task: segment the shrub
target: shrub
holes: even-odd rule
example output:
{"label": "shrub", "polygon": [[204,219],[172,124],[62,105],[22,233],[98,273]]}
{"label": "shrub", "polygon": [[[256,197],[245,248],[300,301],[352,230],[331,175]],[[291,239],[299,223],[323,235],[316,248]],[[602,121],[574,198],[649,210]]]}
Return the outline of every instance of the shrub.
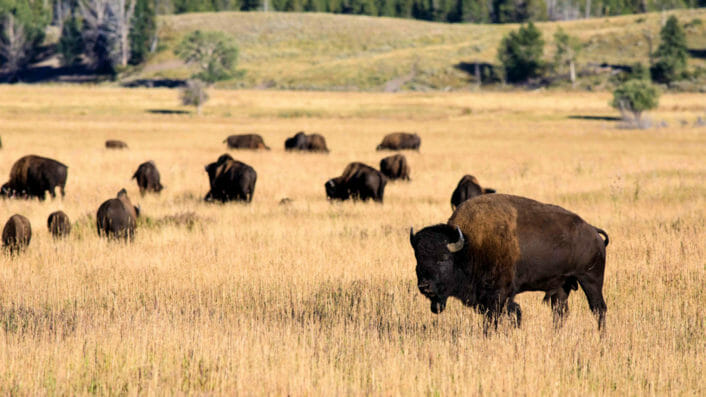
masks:
{"label": "shrub", "polygon": [[613,100],[610,105],[621,111],[624,120],[629,121],[631,116],[638,126],[642,126],[642,112],[655,108],[658,104],[659,92],[657,88],[648,81],[634,79],[626,82],[617,87],[613,93]]}
{"label": "shrub", "polygon": [[217,81],[230,79],[234,77],[238,54],[238,48],[233,42],[231,37],[221,32],[202,32],[197,30],[184,37],[175,50],[176,55],[180,57],[184,62],[190,65],[194,65],[198,70],[192,77],[207,83],[211,84]]}
{"label": "shrub", "polygon": [[181,91],[181,100],[183,105],[188,106],[195,106],[197,109],[197,114],[201,116],[201,111],[202,105],[209,99],[207,92],[206,93],[207,85],[203,81],[196,79],[189,79]]}

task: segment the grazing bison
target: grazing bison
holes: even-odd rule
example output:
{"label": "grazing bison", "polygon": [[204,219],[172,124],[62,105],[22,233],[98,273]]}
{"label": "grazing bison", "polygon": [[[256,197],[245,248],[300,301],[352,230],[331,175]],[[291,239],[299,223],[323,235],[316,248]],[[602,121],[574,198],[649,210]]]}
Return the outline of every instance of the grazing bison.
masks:
{"label": "grazing bison", "polygon": [[383,158],[380,162],[380,170],[384,175],[390,179],[394,180],[395,179],[410,180],[410,170],[405,156],[400,154],[396,154]]}
{"label": "grazing bison", "polygon": [[475,308],[486,316],[486,327],[493,322],[497,325],[498,316],[503,311],[516,316],[516,325],[520,326],[521,316],[520,306],[513,301],[516,294],[526,291],[545,291],[544,302],[550,301],[554,314],[555,325],[559,325],[568,310],[567,301],[570,292],[581,286],[588,300],[589,307],[597,317],[599,330],[604,328],[606,306],[602,293],[608,235],[604,231],[589,224],[575,214],[557,206],[545,204],[526,198],[501,194],[479,196],[460,204],[447,223],[426,227],[416,234],[410,229],[410,240],[417,262],[416,270],[419,291],[430,300],[432,313],[443,312],[448,296],[456,297],[465,305]]}
{"label": "grazing bison", "polygon": [[9,253],[15,253],[24,249],[30,242],[32,234],[30,222],[27,218],[19,214],[15,214],[9,218],[4,227],[2,235],[3,246],[11,252]]}
{"label": "grazing bison", "polygon": [[233,200],[251,202],[253,197],[257,178],[257,173],[251,166],[233,159],[229,154],[223,154],[216,162],[206,165],[205,169],[209,177],[210,189],[204,200],[208,201],[217,200],[224,202]]}
{"label": "grazing bison", "polygon": [[36,197],[40,200],[44,200],[46,191],[48,190],[53,199],[56,197],[55,188],[59,186],[62,197],[66,194],[64,190],[67,178],[68,167],[65,165],[55,160],[34,155],[29,155],[21,158],[14,163],[11,169],[9,181],[0,187],[0,197],[18,197],[29,198]]}
{"label": "grazing bison", "polygon": [[118,193],[116,198],[109,199],[102,203],[97,212],[96,219],[97,231],[99,236],[105,236],[109,238],[114,238],[133,239],[135,233],[137,217],[139,216],[140,211],[139,207],[133,206],[129,198],[125,189],[121,189]]}
{"label": "grazing bison", "polygon": [[226,138],[222,143],[227,143],[227,146],[232,149],[261,149],[270,150],[269,146],[266,146],[263,139],[260,135],[256,134],[244,134],[240,135],[231,135]]}
{"label": "grazing bison", "polygon": [[106,149],[127,149],[128,145],[124,142],[119,140],[106,140],[105,145]]}
{"label": "grazing bison", "polygon": [[459,182],[451,197],[451,203],[452,209],[456,208],[463,202],[476,196],[484,194],[495,193],[496,190],[489,188],[482,188],[479,183],[476,177],[469,175],[464,175]]}
{"label": "grazing bison", "polygon": [[418,151],[421,143],[420,137],[415,133],[396,132],[386,135],[383,139],[382,143],[377,146],[376,150],[400,150],[409,149]]}
{"label": "grazing bison", "polygon": [[285,150],[294,150],[318,152],[329,152],[325,139],[322,135],[314,133],[315,134],[306,135],[302,130],[290,138],[286,139],[285,144]]}
{"label": "grazing bison", "polygon": [[163,188],[160,182],[160,174],[154,162],[150,160],[141,164],[131,178],[136,179],[140,192],[143,196],[148,192],[160,193]]}
{"label": "grazing bison", "polygon": [[47,221],[48,228],[50,232],[54,238],[59,238],[70,235],[71,230],[71,224],[69,218],[65,212],[61,211],[57,211],[50,214]]}
{"label": "grazing bison", "polygon": [[383,202],[384,189],[387,182],[387,178],[382,173],[367,165],[359,162],[354,162],[347,165],[342,175],[338,177],[328,180],[325,184],[326,193],[328,199],[346,200],[350,198],[364,200],[371,199],[378,202]]}

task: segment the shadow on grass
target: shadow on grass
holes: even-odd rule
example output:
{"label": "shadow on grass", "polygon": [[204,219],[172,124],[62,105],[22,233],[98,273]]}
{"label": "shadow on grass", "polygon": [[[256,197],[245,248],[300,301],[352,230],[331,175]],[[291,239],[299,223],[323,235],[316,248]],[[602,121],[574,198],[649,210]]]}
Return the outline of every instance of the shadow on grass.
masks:
{"label": "shadow on grass", "polygon": [[189,114],[190,112],[184,110],[162,109],[150,109],[146,110],[146,112],[151,114],[172,115],[178,115]]}
{"label": "shadow on grass", "polygon": [[703,59],[706,59],[706,49],[688,49],[688,51],[691,57]]}
{"label": "shadow on grass", "polygon": [[571,115],[567,117],[570,119],[588,120],[601,121],[620,121],[621,119],[620,117],[614,116],[600,116],[580,115]]}

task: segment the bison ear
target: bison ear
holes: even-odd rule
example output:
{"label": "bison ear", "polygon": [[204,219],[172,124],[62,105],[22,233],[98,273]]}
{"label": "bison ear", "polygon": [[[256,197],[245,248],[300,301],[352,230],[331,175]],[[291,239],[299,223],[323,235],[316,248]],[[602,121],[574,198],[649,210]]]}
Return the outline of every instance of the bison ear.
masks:
{"label": "bison ear", "polygon": [[117,193],[117,197],[120,198],[127,195],[126,189],[124,188],[123,188]]}
{"label": "bison ear", "polygon": [[485,194],[497,193],[496,192],[496,190],[492,188],[485,188],[483,192]]}
{"label": "bison ear", "polygon": [[465,240],[463,235],[460,229],[460,227],[456,226],[456,230],[458,233],[458,241],[447,244],[447,248],[451,253],[455,253],[461,250],[465,244]]}
{"label": "bison ear", "polygon": [[415,247],[415,239],[413,227],[410,227],[410,243],[413,248]]}

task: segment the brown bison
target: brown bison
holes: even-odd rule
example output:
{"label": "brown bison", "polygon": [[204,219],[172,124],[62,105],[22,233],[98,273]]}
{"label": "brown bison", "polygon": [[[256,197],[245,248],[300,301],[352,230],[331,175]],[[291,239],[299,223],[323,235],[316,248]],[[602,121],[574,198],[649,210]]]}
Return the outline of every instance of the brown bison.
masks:
{"label": "brown bison", "polygon": [[9,218],[4,227],[2,235],[3,245],[11,253],[19,252],[29,245],[32,234],[30,222],[27,218],[19,214],[15,214]]}
{"label": "brown bison", "polygon": [[121,189],[118,193],[116,198],[109,199],[102,203],[97,212],[96,217],[96,222],[98,235],[113,238],[133,239],[135,233],[137,218],[140,213],[139,207],[133,206],[129,198],[125,189]]}
{"label": "brown bison", "polygon": [[154,162],[150,160],[139,165],[138,169],[133,173],[132,179],[136,179],[140,192],[140,194],[144,196],[148,192],[152,192],[159,193],[164,188],[160,182],[160,174]]}
{"label": "brown bison", "polygon": [[21,158],[14,163],[11,169],[9,181],[0,187],[0,197],[17,197],[30,198],[35,197],[41,200],[45,200],[45,192],[48,190],[52,198],[56,198],[55,188],[59,187],[62,197],[66,194],[64,190],[67,178],[68,168],[67,166],[55,160],[34,155],[29,155]]}
{"label": "brown bison", "polygon": [[364,200],[370,199],[383,203],[384,189],[388,179],[379,171],[365,164],[358,162],[354,162],[347,165],[342,175],[338,177],[328,180],[325,184],[327,198],[333,200],[346,200],[350,198],[357,200]]}
{"label": "brown bison", "polygon": [[285,150],[294,150],[318,152],[324,152],[328,153],[329,151],[327,147],[325,139],[322,135],[314,133],[315,134],[306,135],[302,130],[290,138],[286,139],[285,144]]}
{"label": "brown bison", "polygon": [[235,149],[261,149],[270,150],[269,146],[266,146],[263,139],[260,135],[256,134],[244,134],[240,135],[231,135],[226,138],[222,143],[227,143],[228,148]]}
{"label": "brown bison", "polygon": [[383,158],[380,162],[380,170],[384,175],[390,179],[394,180],[395,179],[410,180],[410,170],[405,156],[401,154],[396,154]]}
{"label": "brown bison", "polygon": [[54,239],[64,237],[69,235],[71,231],[71,224],[69,218],[65,212],[61,211],[57,211],[50,214],[47,221],[48,228]]}
{"label": "brown bison", "polygon": [[223,154],[216,162],[206,165],[205,169],[209,177],[210,189],[205,198],[206,201],[218,200],[224,202],[233,200],[251,202],[253,197],[257,178],[257,173],[251,166],[233,159],[229,154]]}
{"label": "brown bison", "polygon": [[127,149],[128,145],[124,142],[119,140],[106,140],[105,145],[106,149]]}
{"label": "brown bison", "polygon": [[479,183],[476,177],[469,175],[464,175],[459,182],[451,197],[451,203],[452,209],[456,208],[463,202],[478,195],[494,193],[497,191],[491,188],[482,188]]}
{"label": "brown bison", "polygon": [[606,307],[602,292],[608,236],[604,231],[589,224],[575,214],[557,206],[545,204],[526,198],[501,194],[479,196],[460,204],[447,223],[426,227],[416,234],[410,229],[410,240],[417,262],[416,270],[420,292],[430,300],[432,313],[443,312],[448,296],[456,297],[465,305],[475,308],[486,316],[486,327],[493,322],[496,326],[499,315],[506,310],[508,314],[516,316],[516,326],[521,324],[521,307],[514,301],[515,295],[525,291],[545,291],[544,302],[550,301],[554,313],[555,325],[560,325],[563,317],[568,311],[567,300],[570,292],[581,286],[588,300],[589,307],[597,317],[599,330],[604,327]]}
{"label": "brown bison", "polygon": [[376,150],[400,150],[409,149],[418,151],[421,143],[421,138],[415,133],[396,132],[386,135],[381,143],[377,146]]}

